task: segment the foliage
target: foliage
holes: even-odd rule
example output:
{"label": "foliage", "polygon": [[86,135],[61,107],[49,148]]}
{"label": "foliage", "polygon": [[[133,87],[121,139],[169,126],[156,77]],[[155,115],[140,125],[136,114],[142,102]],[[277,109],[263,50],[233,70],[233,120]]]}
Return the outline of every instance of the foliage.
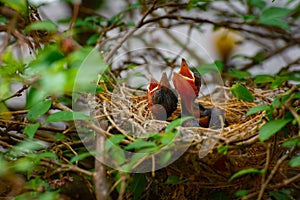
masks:
{"label": "foliage", "polygon": [[[126,1],[121,10],[108,15],[103,4],[109,5],[109,1],[102,1],[95,6],[91,2],[83,1],[81,6],[77,1],[59,1],[71,7],[71,12],[68,18],[56,21],[39,16],[39,11],[44,5],[31,5],[31,1],[21,0],[0,0],[0,30],[3,34],[0,55],[0,181],[6,183],[15,191],[4,195],[14,195],[15,199],[58,199],[66,195],[75,200],[78,191],[78,198],[107,199],[109,195],[114,199],[145,199],[150,196],[155,184],[148,179],[156,174],[134,174],[128,173],[141,162],[148,159],[150,153],[156,154],[164,149],[158,161],[162,167],[172,161],[173,151],[164,150],[175,145],[174,141],[179,135],[178,128],[188,117],[171,121],[160,133],[148,133],[141,138],[136,138],[130,133],[121,134],[110,121],[107,126],[117,134],[109,135],[101,146],[123,171],[113,170],[101,165],[104,171],[99,170],[95,158],[102,155],[97,151],[88,151],[82,142],[75,123],[86,125],[80,132],[94,136],[100,133],[93,125],[99,119],[73,108],[74,102],[88,103],[80,100],[82,96],[114,91],[114,85],[137,80],[146,80],[149,72],[168,70],[173,71],[182,56],[197,62],[197,71],[204,77],[210,73],[220,74],[235,98],[254,103],[245,116],[251,118],[258,114],[264,113],[265,117],[257,127],[258,141],[267,145],[274,143],[283,149],[283,163],[298,171],[300,164],[299,150],[300,146],[300,108],[299,104],[300,58],[298,54],[290,54],[299,44],[300,3],[295,0],[285,2],[264,0],[228,1],[193,0],[187,2],[175,1],[135,1],[131,4]],[[228,181],[233,182],[243,177],[259,175],[259,180],[263,180],[265,185],[260,188],[262,194],[275,199],[292,199],[294,194],[290,184],[300,180],[298,175],[276,185],[264,178],[273,176],[276,172],[275,167],[267,164],[268,169],[261,165],[256,168],[241,169],[228,177]],[[204,49],[193,45],[198,42],[192,39],[193,33],[202,34],[208,30],[212,33],[225,29],[225,34],[231,33],[241,39],[231,38],[234,43],[228,46],[211,42],[210,46],[214,46],[217,57],[208,61],[203,57]],[[227,195],[223,190],[202,193],[213,199],[217,199],[221,196],[229,199],[237,197],[260,196],[254,190],[243,186]],[[178,187],[181,191],[188,183],[190,178],[166,174],[161,177],[164,187]],[[258,90],[274,90],[274,98],[267,98],[270,104],[262,104],[254,98],[253,91]],[[225,156],[233,149],[242,147],[229,141],[222,141],[216,152]],[[25,96],[24,106],[14,106],[13,101]],[[131,39],[144,47],[133,51]],[[248,43],[255,47],[251,52],[238,50],[247,48]],[[136,156],[129,160],[125,152],[136,152]],[[168,52],[162,50],[166,40],[171,40],[171,45],[167,45]],[[261,66],[268,68],[265,72],[257,73]],[[268,73],[273,68],[278,68],[278,72]],[[166,37],[157,37],[157,30]],[[104,187],[106,182],[111,185],[110,189]],[[187,34],[187,39],[181,35],[181,31]],[[101,128],[101,134],[106,134],[105,128]],[[283,138],[283,142],[276,143],[278,138]],[[272,62],[279,58],[285,62]],[[95,180],[98,176],[102,177],[101,181]],[[154,29],[145,29],[149,25]],[[16,92],[13,87],[19,87]],[[79,191],[76,185],[82,187]],[[274,164],[282,165],[279,161]]]}

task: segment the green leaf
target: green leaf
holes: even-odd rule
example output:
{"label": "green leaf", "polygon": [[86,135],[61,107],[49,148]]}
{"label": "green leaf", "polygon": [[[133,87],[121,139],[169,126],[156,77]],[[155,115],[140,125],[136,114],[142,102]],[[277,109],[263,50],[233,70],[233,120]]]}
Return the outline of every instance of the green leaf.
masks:
{"label": "green leaf", "polygon": [[182,183],[183,182],[180,177],[176,176],[169,176],[167,180],[166,179],[166,184],[176,185]]}
{"label": "green leaf", "polygon": [[245,87],[243,85],[239,84],[236,84],[231,87],[231,91],[233,95],[234,96],[239,99],[249,101],[254,101],[254,98],[250,91]]}
{"label": "green leaf", "polygon": [[34,121],[43,115],[48,111],[49,111],[50,108],[52,104],[52,101],[50,100],[44,100],[31,107],[27,114],[27,116],[26,116],[29,121]]}
{"label": "green leaf", "polygon": [[268,139],[278,132],[279,131],[288,123],[292,120],[289,119],[277,119],[279,120],[275,120],[268,122],[262,126],[259,132],[259,139],[260,141],[264,141]]}
{"label": "green leaf", "polygon": [[99,38],[99,34],[94,34],[90,37],[89,38],[86,43],[88,45],[92,45],[96,43]]}
{"label": "green leaf", "polygon": [[290,160],[289,165],[291,167],[299,167],[300,165],[300,156],[295,156],[297,157],[294,157]]}
{"label": "green leaf", "polygon": [[52,200],[59,199],[60,197],[59,193],[60,192],[56,191],[51,192],[47,191],[43,193],[38,193],[38,195],[37,195],[39,200]]}
{"label": "green leaf", "polygon": [[40,143],[40,140],[30,139],[26,140],[24,140],[19,143],[15,146],[14,145],[13,151],[17,152],[18,153],[23,153],[33,151],[37,151],[45,148],[45,146],[44,145]]}
{"label": "green leaf", "polygon": [[55,153],[51,152],[43,152],[39,154],[37,154],[39,158],[39,159],[44,158],[48,158],[57,159],[58,157]]}
{"label": "green leaf", "polygon": [[254,81],[256,84],[263,83],[268,83],[274,81],[273,77],[269,75],[257,75],[254,80]]}
{"label": "green leaf", "polygon": [[110,137],[110,138],[105,141],[105,150],[109,150],[112,146],[117,145],[124,139],[125,139],[125,135],[121,134],[117,134]]}
{"label": "green leaf", "polygon": [[261,14],[260,19],[266,19],[264,20],[273,19],[281,19],[288,16],[291,12],[293,10],[287,9],[289,8],[277,7],[270,7],[263,11],[262,16]]}
{"label": "green leaf", "polygon": [[252,58],[252,60],[256,63],[262,63],[264,61],[265,55],[264,51],[258,51]]}
{"label": "green leaf", "polygon": [[280,100],[279,96],[276,96],[271,104],[273,107],[277,107],[282,106],[282,104]]}
{"label": "green leaf", "polygon": [[223,155],[227,154],[228,150],[228,145],[222,145],[217,148],[217,152],[221,154],[225,154]]}
{"label": "green leaf", "polygon": [[28,9],[27,8],[27,1],[25,0],[0,0],[0,2],[4,3],[5,4],[15,10],[22,14],[22,15],[26,16],[27,14]]}
{"label": "green leaf", "polygon": [[282,83],[289,80],[289,77],[287,76],[275,76],[275,78],[270,87],[270,89],[274,89],[280,87]]}
{"label": "green leaf", "polygon": [[207,74],[210,73],[221,72],[223,67],[223,63],[220,61],[216,61],[216,62],[208,64],[201,65],[201,66],[196,68],[197,72],[201,75]]}
{"label": "green leaf", "polygon": [[[77,75],[74,81],[73,94],[78,91],[85,91],[89,90],[93,92],[95,92],[96,87],[99,76],[97,75],[102,74],[109,68],[109,67],[107,63],[106,64],[100,55],[99,57],[99,53],[98,51],[93,49],[86,48],[82,50],[80,50],[75,54],[77,55],[72,54],[75,60],[79,56],[84,59],[83,60],[78,60],[76,61],[81,63],[81,64],[78,69]],[[102,76],[101,78],[105,79],[106,77]]]}
{"label": "green leaf", "polygon": [[129,188],[133,195],[133,198],[131,199],[135,200],[142,199],[140,198],[143,193],[148,182],[147,181],[145,174],[139,173],[135,174],[134,173],[132,181],[130,183]]}
{"label": "green leaf", "polygon": [[271,199],[278,200],[292,200],[296,199],[292,197],[289,190],[283,190],[281,191],[270,191],[269,193],[270,197],[274,197]]}
{"label": "green leaf", "polygon": [[6,162],[4,158],[3,160],[3,154],[0,154],[0,177],[1,177],[7,173],[8,167],[7,162]]}
{"label": "green leaf", "polygon": [[25,135],[26,134],[30,139],[34,138],[34,136],[36,132],[40,126],[40,123],[36,123],[34,124],[30,124],[25,127],[23,131]]}
{"label": "green leaf", "polygon": [[171,122],[168,125],[165,129],[165,133],[167,133],[174,130],[175,128],[179,126],[185,121],[191,119],[193,119],[193,117],[189,116],[185,117],[183,117],[175,120]]}
{"label": "green leaf", "polygon": [[30,160],[27,158],[21,158],[17,160],[13,165],[13,169],[18,172],[28,172],[29,169],[33,169],[34,163]]}
{"label": "green leaf", "polygon": [[161,155],[160,160],[160,164],[162,165],[166,165],[171,158],[172,156],[172,152],[170,151],[166,151],[168,152],[165,152]]}
{"label": "green leaf", "polygon": [[248,0],[247,2],[251,7],[255,7],[261,9],[263,9],[265,7],[266,3],[264,0]]}
{"label": "green leaf", "polygon": [[26,108],[30,108],[35,105],[39,103],[40,101],[44,101],[44,99],[49,95],[46,92],[39,89],[38,89],[31,87],[30,87],[28,92],[27,95],[26,100],[27,98],[26,104]]}
{"label": "green leaf", "polygon": [[40,30],[47,31],[51,33],[55,33],[57,30],[57,26],[52,21],[48,20],[43,20],[45,21],[36,21],[29,25],[25,28],[25,32],[27,32],[27,33],[34,30]]}
{"label": "green leaf", "polygon": [[251,22],[256,19],[256,15],[243,15],[243,18],[244,22]]}
{"label": "green leaf", "polygon": [[67,136],[61,133],[57,133],[57,135],[56,133],[54,137],[55,139],[56,140],[62,140],[66,138]]}
{"label": "green leaf", "polygon": [[256,113],[270,109],[270,107],[266,105],[260,105],[250,108],[246,114],[246,116],[248,116]]}
{"label": "green leaf", "polygon": [[125,150],[127,150],[140,149],[145,148],[154,147],[158,146],[153,142],[147,141],[141,139],[137,139],[137,140],[131,143],[125,147]]}
{"label": "green leaf", "polygon": [[109,150],[108,154],[113,161],[120,166],[121,165],[126,161],[127,161],[127,159],[125,155],[125,151],[118,146],[112,146]]}
{"label": "green leaf", "polygon": [[251,77],[251,73],[250,73],[247,71],[242,71],[234,69],[233,69],[228,73],[231,75],[239,79],[245,79]]}
{"label": "green leaf", "polygon": [[130,160],[129,158],[129,163],[122,165],[122,171],[127,172],[132,172],[132,167],[142,160],[143,160],[150,154],[148,153],[135,153],[131,158]]}
{"label": "green leaf", "polygon": [[59,112],[57,112],[50,115],[46,118],[45,122],[60,122],[65,121],[82,120],[93,120],[93,118],[81,112],[62,111],[61,111]]}
{"label": "green leaf", "polygon": [[234,194],[238,197],[242,197],[247,195],[249,191],[247,190],[240,190],[238,191]]}
{"label": "green leaf", "polygon": [[73,83],[74,77],[73,79],[68,77],[68,75],[71,75],[71,72],[67,72],[69,73],[62,71],[64,72],[60,72],[48,73],[47,76],[43,76],[41,79],[41,85],[43,89],[44,92],[45,90],[48,94],[51,93],[58,94],[58,95],[63,93],[67,84]]}
{"label": "green leaf", "polygon": [[26,157],[31,159],[34,163],[35,164],[39,164],[41,159],[43,158],[47,158],[56,159],[58,158],[56,154],[52,152],[44,152],[39,154],[33,153],[26,155]]}
{"label": "green leaf", "polygon": [[161,143],[165,145],[167,145],[171,143],[172,143],[172,142],[177,135],[178,135],[179,131],[175,130],[177,131],[170,131],[164,134],[161,139]]}
{"label": "green leaf", "polygon": [[300,142],[300,140],[295,138],[296,139],[293,139],[286,141],[281,145],[284,147],[295,147],[299,146]]}
{"label": "green leaf", "polygon": [[0,23],[6,23],[8,21],[6,17],[0,16]]}
{"label": "green leaf", "polygon": [[121,12],[127,12],[134,9],[137,9],[142,7],[142,4],[138,3],[133,3],[135,4],[132,4],[126,7],[126,9]]}
{"label": "green leaf", "polygon": [[19,75],[24,73],[24,65],[21,60],[16,59],[15,56],[12,51],[11,48],[8,48],[2,55],[2,65],[0,69],[0,76],[3,75],[4,77],[13,78],[19,78]]}
{"label": "green leaf", "polygon": [[265,173],[265,169],[261,169],[261,170],[253,168],[249,168],[247,169],[241,170],[236,173],[229,178],[231,179],[227,180],[230,182],[235,179],[241,176],[252,173],[258,174],[262,174]]}
{"label": "green leaf", "polygon": [[291,12],[293,10],[291,10],[287,8],[275,7],[271,7],[267,9],[263,11],[263,12],[259,18],[259,23],[262,24],[266,25],[275,26],[286,30],[290,30],[290,28],[289,26],[283,19],[288,16]]}
{"label": "green leaf", "polygon": [[98,153],[95,151],[91,152],[93,151],[89,152],[85,152],[75,156],[71,158],[70,163],[74,163],[74,162],[82,160],[88,157],[96,155]]}

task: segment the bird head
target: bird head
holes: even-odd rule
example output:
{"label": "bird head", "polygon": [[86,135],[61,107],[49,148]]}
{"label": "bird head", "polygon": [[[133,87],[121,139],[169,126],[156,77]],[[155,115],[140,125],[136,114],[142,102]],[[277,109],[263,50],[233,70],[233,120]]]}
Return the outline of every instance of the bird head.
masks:
{"label": "bird head", "polygon": [[199,74],[193,72],[188,66],[185,60],[186,59],[182,59],[181,65],[179,70],[176,74],[176,72],[173,73],[173,81],[175,88],[179,94],[181,98],[182,104],[181,102],[182,107],[182,111],[184,115],[194,115],[194,101],[195,99],[198,95],[200,88],[201,84],[201,80]]}
{"label": "bird head", "polygon": [[148,95],[148,103],[150,108],[151,108],[153,104],[152,99],[152,97],[155,91],[157,91],[159,88],[159,82],[151,76],[150,79],[147,89]]}
{"label": "bird head", "polygon": [[192,71],[188,66],[185,59],[182,59],[182,60],[179,71],[177,73],[181,75],[190,85],[193,89],[195,93],[195,94],[197,97],[200,89],[201,83],[201,78],[199,74],[194,70],[195,72]]}
{"label": "bird head", "polygon": [[159,83],[154,79],[150,77],[150,82],[148,86],[148,97],[149,107],[152,113],[156,119],[164,120],[171,116],[173,112],[177,109],[178,98],[177,95],[174,90],[171,89],[171,86],[167,77],[166,73],[164,72]]}

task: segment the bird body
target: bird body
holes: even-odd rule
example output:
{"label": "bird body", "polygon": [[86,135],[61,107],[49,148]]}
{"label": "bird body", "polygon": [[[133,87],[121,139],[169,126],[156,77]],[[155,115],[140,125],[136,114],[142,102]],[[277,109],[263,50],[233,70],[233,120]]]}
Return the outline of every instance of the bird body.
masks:
{"label": "bird body", "polygon": [[154,79],[152,78],[150,79],[150,83],[148,87],[148,100],[150,109],[154,117],[155,118],[161,120],[165,120],[172,115],[172,114],[177,108],[178,98],[176,93],[171,87],[169,81],[165,72],[164,72],[161,79],[159,83]]}
{"label": "bird body", "polygon": [[[223,112],[219,112],[219,109],[215,108],[207,108],[203,107],[200,103],[196,103],[195,100],[197,97],[200,90],[201,84],[201,77],[199,73],[191,68],[189,68],[184,58],[182,60],[179,71],[173,73],[173,81],[176,92],[171,87],[165,72],[162,75],[160,82],[151,77],[150,82],[148,86],[148,97],[149,107],[155,119],[162,120],[166,120],[172,118],[174,114],[177,109],[178,99],[177,92],[180,96],[181,102],[181,113],[177,117],[193,116],[193,118],[184,122],[183,122],[182,126],[191,127],[209,127],[212,118],[211,117],[213,113],[217,114]],[[222,124],[217,122],[213,122],[213,124]]]}
{"label": "bird body", "polygon": [[186,59],[182,59],[181,65],[179,71],[173,73],[173,82],[176,89],[181,98],[181,105],[182,109],[181,113],[181,117],[186,116],[193,116],[194,118],[183,123],[183,126],[195,126],[208,127],[210,122],[211,116],[211,109],[205,108],[199,103],[195,103],[195,99],[196,99],[200,90],[201,84],[201,77],[199,73],[194,68],[189,68],[185,60]]}
{"label": "bird body", "polygon": [[179,70],[176,74],[176,72],[173,73],[173,81],[175,88],[179,94],[181,98],[182,114],[185,115],[195,115],[192,113],[197,110],[195,106],[194,105],[194,101],[198,95],[201,85],[201,78],[199,74],[195,72],[191,71],[186,62],[185,59],[182,59],[181,65]]}

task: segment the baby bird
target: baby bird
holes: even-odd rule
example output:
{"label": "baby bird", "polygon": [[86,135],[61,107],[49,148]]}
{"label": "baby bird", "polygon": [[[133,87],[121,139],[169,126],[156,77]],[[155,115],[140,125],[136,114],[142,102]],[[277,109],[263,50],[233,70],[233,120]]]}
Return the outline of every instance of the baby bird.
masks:
{"label": "baby bird", "polygon": [[150,78],[150,82],[147,88],[148,92],[148,99],[149,107],[152,113],[154,118],[160,120],[165,120],[172,115],[172,114],[177,108],[178,98],[176,93],[171,87],[165,71],[162,75],[160,82],[159,82],[152,77]]}
{"label": "baby bird", "polygon": [[186,59],[182,59],[181,65],[179,70],[176,74],[176,72],[173,73],[173,81],[175,88],[179,94],[181,98],[182,114],[186,116],[187,115],[194,115],[195,109],[197,106],[194,105],[194,101],[195,99],[198,95],[201,85],[201,78],[198,72],[193,72],[188,66],[185,60]]}
{"label": "baby bird", "polygon": [[183,126],[195,126],[208,127],[210,122],[211,116],[211,109],[205,108],[200,104],[195,102],[195,100],[198,95],[201,85],[201,77],[197,71],[193,68],[189,68],[185,60],[186,59],[182,59],[181,65],[179,71],[173,73],[173,82],[176,89],[181,98],[181,109],[182,107],[181,117],[186,116],[192,116],[196,118],[185,122],[184,122]]}

